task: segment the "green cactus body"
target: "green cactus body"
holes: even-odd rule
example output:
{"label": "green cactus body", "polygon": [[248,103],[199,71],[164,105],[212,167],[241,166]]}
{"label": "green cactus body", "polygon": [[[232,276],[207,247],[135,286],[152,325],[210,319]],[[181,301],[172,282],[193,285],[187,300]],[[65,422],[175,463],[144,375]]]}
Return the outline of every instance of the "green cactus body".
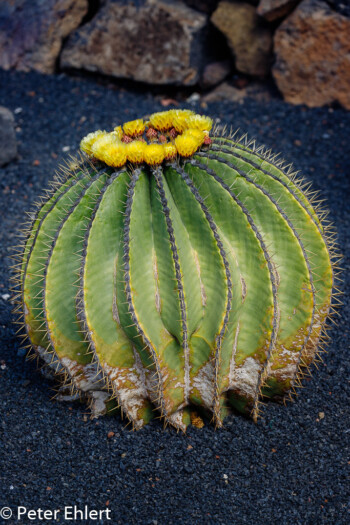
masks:
{"label": "green cactus body", "polygon": [[[157,412],[166,422],[182,430],[201,413],[210,416],[218,427],[232,408],[258,419],[262,398],[285,399],[299,384],[303,368],[311,364],[322,341],[331,306],[334,275],[327,231],[300,185],[269,154],[254,146],[210,131],[209,119],[179,110],[152,115],[148,123],[134,121],[110,133],[98,132],[85,138],[81,146],[94,161],[83,159],[70,168],[62,180],[57,181],[33,217],[23,245],[18,266],[19,290],[19,310],[23,315],[26,331],[34,350],[72,391],[90,400],[94,416],[106,412],[113,398],[136,430],[149,422]],[[151,138],[149,145],[143,137]]]}

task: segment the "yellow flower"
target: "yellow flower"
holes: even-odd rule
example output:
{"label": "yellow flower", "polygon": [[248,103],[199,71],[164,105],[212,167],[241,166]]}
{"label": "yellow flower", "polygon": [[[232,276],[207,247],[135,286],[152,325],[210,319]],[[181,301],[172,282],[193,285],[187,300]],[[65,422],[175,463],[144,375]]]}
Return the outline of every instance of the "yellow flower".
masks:
{"label": "yellow flower", "polygon": [[177,151],[176,147],[174,144],[170,143],[167,143],[163,145],[165,155],[165,159],[168,160],[170,160],[176,157]]}
{"label": "yellow flower", "polygon": [[169,130],[172,126],[172,110],[167,111],[159,112],[158,112],[151,115],[149,121],[150,125],[156,129],[156,130],[164,132],[165,131]]}
{"label": "yellow flower", "polygon": [[123,128],[125,134],[130,136],[132,137],[140,135],[145,131],[145,124],[143,120],[144,119],[138,119],[124,123]]}
{"label": "yellow flower", "polygon": [[173,126],[177,132],[181,133],[182,132],[189,127],[188,122],[190,117],[194,115],[194,112],[190,110],[172,110],[172,122]]}
{"label": "yellow flower", "polygon": [[93,146],[92,150],[93,154],[97,159],[101,160],[110,166],[119,167],[125,164],[127,159],[126,148],[125,144],[120,141],[112,134],[108,134],[103,136],[96,140]]}
{"label": "yellow flower", "polygon": [[181,156],[188,157],[192,155],[196,152],[200,145],[198,142],[198,139],[190,135],[184,135],[179,135],[175,140],[175,145],[178,152]]}
{"label": "yellow flower", "polygon": [[203,131],[209,132],[212,128],[213,122],[211,118],[207,116],[197,114],[189,117],[188,122],[188,127],[190,128],[194,128]]}
{"label": "yellow flower", "polygon": [[146,145],[144,152],[144,158],[146,163],[152,165],[154,165],[161,164],[164,159],[165,155],[164,146],[159,144],[153,144],[149,145]]}
{"label": "yellow flower", "polygon": [[127,144],[126,143],[126,148],[127,158],[130,162],[137,163],[142,163],[144,160],[144,156],[146,145],[147,147],[146,143],[140,140],[136,140],[132,142]]}
{"label": "yellow flower", "polygon": [[190,136],[194,138],[198,143],[198,146],[202,145],[204,141],[205,136],[205,132],[198,129],[192,128],[190,128],[184,131],[182,136]]}
{"label": "yellow flower", "polygon": [[117,126],[116,128],[115,126],[113,133],[112,131],[113,135],[114,135],[120,140],[122,139],[123,135],[123,131],[122,126]]}
{"label": "yellow flower", "polygon": [[108,134],[107,133],[106,131],[97,130],[97,131],[89,133],[89,134],[82,139],[80,145],[80,149],[86,153],[91,156],[93,154],[92,149],[93,146],[97,139]]}

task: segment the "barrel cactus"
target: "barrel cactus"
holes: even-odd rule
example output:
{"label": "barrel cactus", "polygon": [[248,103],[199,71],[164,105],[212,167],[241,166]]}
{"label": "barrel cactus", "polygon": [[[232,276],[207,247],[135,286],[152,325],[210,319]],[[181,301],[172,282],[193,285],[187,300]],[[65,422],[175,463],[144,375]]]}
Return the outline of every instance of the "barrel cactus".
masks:
{"label": "barrel cactus", "polygon": [[205,414],[219,427],[232,409],[257,419],[264,399],[284,400],[292,395],[325,341],[334,281],[331,235],[295,175],[268,151],[212,127],[211,119],[188,110],[170,110],[126,123],[110,132],[98,131],[87,135],[81,142],[82,155],[69,163],[64,174],[58,175],[30,218],[20,250],[16,280],[19,321],[34,352],[61,381],[60,395],[79,396],[88,401],[95,417],[118,406],[136,430],[158,415],[166,423],[182,430]]}

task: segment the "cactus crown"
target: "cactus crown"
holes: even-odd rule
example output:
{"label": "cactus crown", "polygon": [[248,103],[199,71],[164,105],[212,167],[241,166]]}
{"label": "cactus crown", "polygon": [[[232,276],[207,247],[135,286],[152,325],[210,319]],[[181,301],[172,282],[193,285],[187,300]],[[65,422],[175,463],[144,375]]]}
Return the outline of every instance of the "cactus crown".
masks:
{"label": "cactus crown", "polygon": [[58,176],[46,196],[32,215],[19,252],[15,287],[17,291],[17,311],[35,354],[45,360],[47,370],[58,375],[63,384],[58,396],[77,396],[89,401],[94,415],[102,414],[117,404],[136,429],[147,423],[157,409],[166,422],[183,431],[190,422],[201,427],[201,415],[209,415],[218,427],[232,408],[258,419],[262,399],[285,399],[294,392],[326,339],[326,322],[332,307],[332,289],[335,277],[331,233],[290,168],[253,142],[212,131],[212,120],[187,110],[157,112],[146,120],[138,119],[117,127],[112,132],[96,131],[82,139],[81,148],[88,156],[70,164],[63,177]]}
{"label": "cactus crown", "polygon": [[210,143],[209,134],[212,127],[212,121],[209,117],[200,115],[188,110],[170,110],[152,114],[147,121],[140,119],[133,120],[115,128],[111,133],[99,130],[88,134],[81,142],[80,148],[87,154],[96,158],[113,167],[121,167],[128,161],[133,164],[140,164],[144,162],[149,165],[153,166],[161,164],[165,160],[170,160],[175,158],[177,154],[183,157],[191,157],[202,145]]}

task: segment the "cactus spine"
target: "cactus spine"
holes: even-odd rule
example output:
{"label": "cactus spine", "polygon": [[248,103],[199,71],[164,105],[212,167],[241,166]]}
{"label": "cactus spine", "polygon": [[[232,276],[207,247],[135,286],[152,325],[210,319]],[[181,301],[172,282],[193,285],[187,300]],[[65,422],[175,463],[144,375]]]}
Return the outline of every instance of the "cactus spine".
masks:
{"label": "cactus spine", "polygon": [[326,339],[327,321],[333,308],[332,293],[335,276],[331,233],[289,167],[255,144],[211,130],[211,120],[187,110],[173,110],[152,115],[147,122],[141,119],[123,124],[110,133],[100,131],[89,134],[80,144],[85,156],[69,165],[64,175],[56,178],[50,190],[32,215],[18,257],[16,284],[18,305],[16,309],[34,352],[62,382],[61,393],[65,390],[88,401],[95,416],[106,412],[114,401],[136,430],[149,422],[156,410],[165,422],[183,430],[201,414],[209,415],[218,427],[232,408],[258,419],[262,399],[286,399],[294,392]]}

